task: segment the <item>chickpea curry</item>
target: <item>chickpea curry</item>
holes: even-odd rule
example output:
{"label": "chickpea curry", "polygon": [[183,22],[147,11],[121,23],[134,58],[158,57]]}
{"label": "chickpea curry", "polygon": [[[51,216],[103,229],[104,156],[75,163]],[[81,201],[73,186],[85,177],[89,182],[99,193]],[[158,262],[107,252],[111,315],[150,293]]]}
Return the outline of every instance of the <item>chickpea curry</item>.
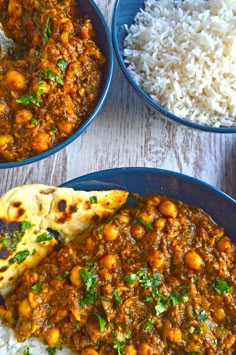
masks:
{"label": "chickpea curry", "polygon": [[95,34],[90,18],[78,14],[75,0],[34,0],[0,0],[0,20],[8,37],[12,38],[15,44],[0,61],[0,161],[19,161],[44,152],[63,141],[75,131],[87,118],[92,111],[98,95],[102,74],[101,70],[105,60],[100,50],[93,39]]}
{"label": "chickpea curry", "polygon": [[111,354],[125,355],[184,354],[234,354],[236,350],[236,270],[235,243],[200,209],[162,196],[154,195],[141,198],[135,206],[123,208],[112,217],[98,224],[93,228],[44,260],[39,266],[25,272],[20,284],[13,294],[8,296],[0,310],[0,314],[8,325],[14,329],[17,339],[21,342],[34,335],[54,349],[67,346],[82,355]]}

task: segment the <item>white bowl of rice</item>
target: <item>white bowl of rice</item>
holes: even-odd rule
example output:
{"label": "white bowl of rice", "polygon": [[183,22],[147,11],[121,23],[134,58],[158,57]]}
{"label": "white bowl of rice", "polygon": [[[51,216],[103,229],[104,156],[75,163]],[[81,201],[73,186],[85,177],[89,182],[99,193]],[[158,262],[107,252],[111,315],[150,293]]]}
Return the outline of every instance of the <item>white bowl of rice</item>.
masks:
{"label": "white bowl of rice", "polygon": [[229,133],[236,133],[236,0],[117,0],[114,9],[112,24],[112,33],[114,46],[118,61],[126,77],[135,89],[144,99],[151,106],[170,120],[194,128],[210,132]]}

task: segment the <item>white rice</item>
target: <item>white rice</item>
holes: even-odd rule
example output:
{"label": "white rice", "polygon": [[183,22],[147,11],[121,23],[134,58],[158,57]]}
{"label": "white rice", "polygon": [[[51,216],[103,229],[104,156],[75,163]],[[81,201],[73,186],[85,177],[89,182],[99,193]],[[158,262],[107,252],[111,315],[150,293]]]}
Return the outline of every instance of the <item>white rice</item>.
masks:
{"label": "white rice", "polygon": [[176,115],[183,118],[203,124],[216,127],[223,126],[229,127],[236,126],[236,0],[212,0],[208,1],[202,0],[146,0],[144,9],[140,10],[136,16],[134,22],[128,29],[126,25],[127,35],[124,41],[124,49],[123,54],[129,71],[136,82],[151,98]]}
{"label": "white rice", "polygon": [[[29,339],[26,341],[22,343],[17,342],[13,332],[12,330],[6,327],[2,326],[1,321],[0,324],[0,354],[3,355],[23,355],[24,352],[28,347],[30,354],[35,355],[45,355],[49,352],[45,349],[49,346],[46,346],[39,342],[38,339],[34,338]],[[61,351],[57,349],[56,354],[59,355],[69,355],[76,354],[64,346]]]}

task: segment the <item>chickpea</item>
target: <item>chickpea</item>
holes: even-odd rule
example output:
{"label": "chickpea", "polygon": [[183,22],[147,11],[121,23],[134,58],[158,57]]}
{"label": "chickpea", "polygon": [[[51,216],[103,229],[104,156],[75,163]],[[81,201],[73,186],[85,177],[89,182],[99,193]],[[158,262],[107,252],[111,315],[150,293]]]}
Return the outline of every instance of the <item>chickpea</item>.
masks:
{"label": "chickpea", "polygon": [[73,122],[69,122],[65,120],[63,121],[57,122],[57,127],[63,132],[67,134],[71,134],[72,130],[74,129],[75,123]]}
{"label": "chickpea", "polygon": [[161,218],[161,217],[157,219],[153,222],[153,227],[156,229],[158,229],[162,230],[165,226],[167,219],[165,218]]}
{"label": "chickpea", "polygon": [[7,145],[7,144],[14,143],[14,138],[9,134],[5,134],[7,135],[0,135],[0,148]]}
{"label": "chickpea", "polygon": [[180,343],[182,340],[182,331],[178,328],[172,328],[169,332],[169,333],[167,337],[170,341],[176,343]]}
{"label": "chickpea", "polygon": [[119,235],[119,231],[117,227],[114,224],[108,223],[106,225],[105,223],[103,230],[103,234],[106,240],[111,241],[117,239],[117,238]]}
{"label": "chickpea", "polygon": [[126,345],[124,349],[124,351],[125,355],[137,355],[137,351],[133,345]]}
{"label": "chickpea", "polygon": [[152,223],[153,220],[155,215],[155,209],[150,207],[149,208],[147,211],[141,211],[141,212],[138,216],[138,217],[143,219],[146,223]]}
{"label": "chickpea", "polygon": [[115,270],[117,268],[118,264],[118,260],[116,255],[112,254],[109,254],[105,256],[100,260],[101,267],[102,266],[108,269],[109,270]]}
{"label": "chickpea", "polygon": [[193,250],[191,250],[186,253],[184,257],[184,261],[187,267],[192,270],[199,271],[201,268],[203,264],[203,261],[200,255]]}
{"label": "chickpea", "polygon": [[162,253],[158,250],[154,250],[148,257],[148,262],[153,269],[161,269],[163,267],[164,263],[164,259]]}
{"label": "chickpea", "polygon": [[81,355],[97,355],[99,354],[93,347],[90,347],[83,349]]}
{"label": "chickpea", "polygon": [[166,200],[160,203],[159,208],[160,213],[166,217],[170,217],[175,218],[177,216],[178,212],[178,207],[172,202],[168,200]]}
{"label": "chickpea", "polygon": [[225,316],[225,312],[223,308],[220,307],[218,308],[215,310],[214,310],[213,314],[214,318],[215,318],[219,321],[220,321],[224,320]]}
{"label": "chickpea", "polygon": [[25,78],[23,74],[15,70],[9,70],[6,74],[6,84],[9,90],[14,91],[18,91],[24,89],[26,82]]}
{"label": "chickpea", "polygon": [[32,310],[30,303],[28,298],[25,298],[24,300],[20,302],[19,307],[19,314],[23,316],[23,317],[30,318]]}
{"label": "chickpea", "polygon": [[130,217],[130,216],[126,211],[122,211],[117,218],[120,223],[128,224],[129,223],[131,218]]}
{"label": "chickpea", "polygon": [[95,238],[89,237],[87,238],[85,244],[86,242],[86,250],[93,250],[95,246],[96,243],[94,239]]}
{"label": "chickpea", "polygon": [[17,124],[20,124],[27,123],[32,119],[33,115],[30,110],[24,109],[19,110],[16,114],[15,119],[15,120]]}
{"label": "chickpea", "polygon": [[138,351],[138,355],[153,355],[153,351],[151,346],[147,343],[144,343],[144,342],[140,344]]}
{"label": "chickpea", "polygon": [[48,133],[44,133],[42,132],[37,134],[32,138],[31,145],[32,149],[39,153],[40,153],[49,149],[51,138],[51,137]]}
{"label": "chickpea", "polygon": [[84,285],[83,279],[82,278],[80,274],[80,270],[83,268],[78,265],[74,267],[73,268],[70,273],[70,280],[72,283],[74,285],[79,288],[83,287]]}
{"label": "chickpea", "polygon": [[216,246],[219,251],[222,252],[228,253],[229,252],[232,250],[232,244],[230,238],[229,238],[226,236],[225,236],[218,241]]}
{"label": "chickpea", "polygon": [[236,335],[231,334],[227,336],[224,340],[225,347],[226,349],[230,349],[234,344],[236,340]]}
{"label": "chickpea", "polygon": [[43,95],[44,94],[45,94],[49,92],[50,90],[50,85],[48,84],[44,81],[40,83],[38,83],[38,82],[33,85],[33,91],[36,93],[39,89]]}
{"label": "chickpea", "polygon": [[139,240],[142,239],[145,233],[145,228],[141,225],[137,223],[131,226],[131,233],[132,237]]}
{"label": "chickpea", "polygon": [[47,334],[46,336],[48,345],[51,347],[52,347],[59,343],[60,337],[60,330],[58,328],[54,327],[55,328],[51,328],[47,330]]}

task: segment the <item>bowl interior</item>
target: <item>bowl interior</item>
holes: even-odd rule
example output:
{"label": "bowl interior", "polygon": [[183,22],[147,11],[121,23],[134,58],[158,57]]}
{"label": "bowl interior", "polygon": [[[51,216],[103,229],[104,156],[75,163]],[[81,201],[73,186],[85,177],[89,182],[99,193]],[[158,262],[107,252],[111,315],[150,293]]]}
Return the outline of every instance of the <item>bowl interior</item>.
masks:
{"label": "bowl interior", "polygon": [[9,168],[21,166],[33,163],[42,159],[46,158],[64,148],[79,136],[91,123],[95,117],[100,111],[107,97],[109,89],[111,84],[114,68],[114,57],[112,41],[110,31],[103,15],[98,7],[93,0],[89,0],[85,1],[81,0],[76,0],[78,7],[79,12],[81,15],[88,16],[92,20],[92,24],[94,28],[96,33],[95,40],[98,46],[101,50],[106,59],[105,64],[102,69],[102,77],[101,84],[98,96],[97,101],[92,112],[81,126],[70,136],[65,140],[54,147],[50,149],[43,153],[34,156],[24,160],[17,162],[6,162],[0,163],[0,168]]}
{"label": "bowl interior", "polygon": [[[236,210],[236,201],[227,195],[211,186],[199,180],[179,173],[153,168],[117,168],[94,173],[77,178],[66,183],[63,186],[84,190],[118,189],[122,189],[138,193],[142,195],[157,194],[164,195],[201,208],[210,215],[215,222],[224,228],[226,233],[236,242],[235,220]],[[134,202],[130,198],[129,203]]]}
{"label": "bowl interior", "polygon": [[186,118],[181,118],[168,111],[155,101],[148,95],[137,85],[127,69],[126,65],[124,62],[122,54],[124,47],[123,42],[126,35],[127,34],[124,26],[125,24],[129,27],[134,21],[136,15],[144,6],[144,0],[116,0],[116,2],[113,13],[112,24],[112,35],[115,52],[117,59],[122,70],[128,80],[141,98],[145,100],[149,107],[160,112],[164,117],[172,122],[179,123],[191,128],[198,129],[204,131],[219,133],[236,133],[236,127],[213,127],[204,125],[197,123],[191,121]]}

